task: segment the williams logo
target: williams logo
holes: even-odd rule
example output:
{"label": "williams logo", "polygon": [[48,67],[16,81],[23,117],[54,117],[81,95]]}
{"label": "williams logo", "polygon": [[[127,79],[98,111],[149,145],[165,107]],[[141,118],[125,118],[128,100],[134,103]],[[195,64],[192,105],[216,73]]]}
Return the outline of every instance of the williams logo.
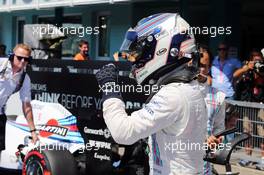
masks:
{"label": "williams logo", "polygon": [[167,51],[167,49],[165,48],[163,48],[159,50],[156,52],[157,57],[158,56],[160,56],[166,53]]}
{"label": "williams logo", "polygon": [[39,131],[40,136],[44,137],[48,137],[54,134],[59,135],[65,137],[67,134],[68,130],[69,129],[64,127],[58,126],[58,124],[57,120],[53,119],[52,119],[48,121],[46,125],[40,125],[38,129]]}

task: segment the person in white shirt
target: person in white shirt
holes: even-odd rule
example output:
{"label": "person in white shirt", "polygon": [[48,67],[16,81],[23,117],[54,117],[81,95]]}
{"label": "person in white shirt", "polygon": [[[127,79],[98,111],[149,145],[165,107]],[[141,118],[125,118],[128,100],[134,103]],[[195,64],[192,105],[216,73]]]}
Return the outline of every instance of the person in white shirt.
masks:
{"label": "person in white shirt", "polygon": [[33,118],[32,108],[30,103],[31,99],[31,85],[29,76],[25,73],[25,69],[27,65],[30,61],[31,57],[30,58],[31,51],[30,47],[24,44],[17,44],[13,50],[13,54],[11,54],[9,58],[0,59],[0,152],[5,149],[5,125],[7,119],[5,113],[5,108],[7,101],[12,94],[19,91],[23,109],[24,115],[28,123],[30,132],[31,132],[33,142],[36,143],[38,139],[34,123]]}
{"label": "person in white shirt", "polygon": [[[120,49],[120,54],[133,64],[131,74],[141,86],[145,85],[154,84],[161,88],[155,93],[143,108],[134,112],[129,116],[126,112],[124,103],[120,94],[116,89],[118,76],[117,68],[112,64],[106,65],[97,72],[96,76],[99,86],[102,91],[103,114],[105,122],[111,133],[114,139],[118,143],[128,145],[134,143],[140,139],[150,136],[149,141],[150,153],[149,155],[150,175],[160,175],[203,174],[203,156],[205,152],[202,148],[206,137],[206,126],[207,120],[206,105],[204,99],[204,94],[200,91],[199,84],[196,79],[199,72],[198,66],[200,55],[196,48],[195,41],[193,35],[188,33],[189,25],[186,21],[177,14],[169,13],[163,13],[150,16],[139,21],[136,27],[130,28],[127,32],[123,43]],[[192,65],[188,64],[192,59]]]}

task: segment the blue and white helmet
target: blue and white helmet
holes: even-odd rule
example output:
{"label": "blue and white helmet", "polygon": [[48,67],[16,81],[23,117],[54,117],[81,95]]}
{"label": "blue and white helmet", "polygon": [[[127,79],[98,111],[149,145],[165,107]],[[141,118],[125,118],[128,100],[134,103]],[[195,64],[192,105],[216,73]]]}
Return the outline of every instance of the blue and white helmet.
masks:
{"label": "blue and white helmet", "polygon": [[151,78],[154,73],[161,69],[165,68],[169,65],[175,64],[175,65],[179,66],[188,62],[193,58],[193,53],[197,51],[194,36],[188,32],[189,30],[189,25],[179,14],[175,13],[162,13],[160,14],[156,14],[140,20],[134,28],[130,28],[127,32],[124,40],[120,48],[120,52],[125,53],[134,57],[133,61],[133,65],[131,73],[132,77],[134,77],[139,84],[143,84],[146,80]]}

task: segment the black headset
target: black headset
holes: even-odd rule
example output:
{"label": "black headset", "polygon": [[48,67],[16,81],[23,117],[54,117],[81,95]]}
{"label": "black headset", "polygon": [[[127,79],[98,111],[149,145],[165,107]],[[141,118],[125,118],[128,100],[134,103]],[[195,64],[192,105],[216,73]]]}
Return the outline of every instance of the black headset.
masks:
{"label": "black headset", "polygon": [[[12,52],[8,54],[9,60],[11,62],[13,62],[15,54]],[[28,64],[31,64],[32,60],[32,56],[29,56]]]}
{"label": "black headset", "polygon": [[15,53],[14,55],[14,53],[9,53],[8,55],[10,63],[11,62],[13,62],[14,58]]}

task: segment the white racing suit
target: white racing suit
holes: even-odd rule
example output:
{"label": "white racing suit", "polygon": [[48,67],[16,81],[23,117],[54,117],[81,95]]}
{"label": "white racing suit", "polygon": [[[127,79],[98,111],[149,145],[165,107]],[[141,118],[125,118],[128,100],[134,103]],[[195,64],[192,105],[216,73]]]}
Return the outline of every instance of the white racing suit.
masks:
{"label": "white racing suit", "polygon": [[123,101],[117,98],[111,98],[106,100],[103,104],[103,111],[104,119],[115,141],[120,144],[132,144],[140,139],[150,136],[149,140],[150,152],[150,175],[171,175],[202,174],[203,170],[203,156],[205,152],[202,147],[205,140],[206,134],[207,112],[203,96],[199,89],[199,84],[195,81],[187,84],[181,83],[171,83],[164,86],[153,97],[148,104],[140,110],[133,112],[130,117],[127,115]]}

